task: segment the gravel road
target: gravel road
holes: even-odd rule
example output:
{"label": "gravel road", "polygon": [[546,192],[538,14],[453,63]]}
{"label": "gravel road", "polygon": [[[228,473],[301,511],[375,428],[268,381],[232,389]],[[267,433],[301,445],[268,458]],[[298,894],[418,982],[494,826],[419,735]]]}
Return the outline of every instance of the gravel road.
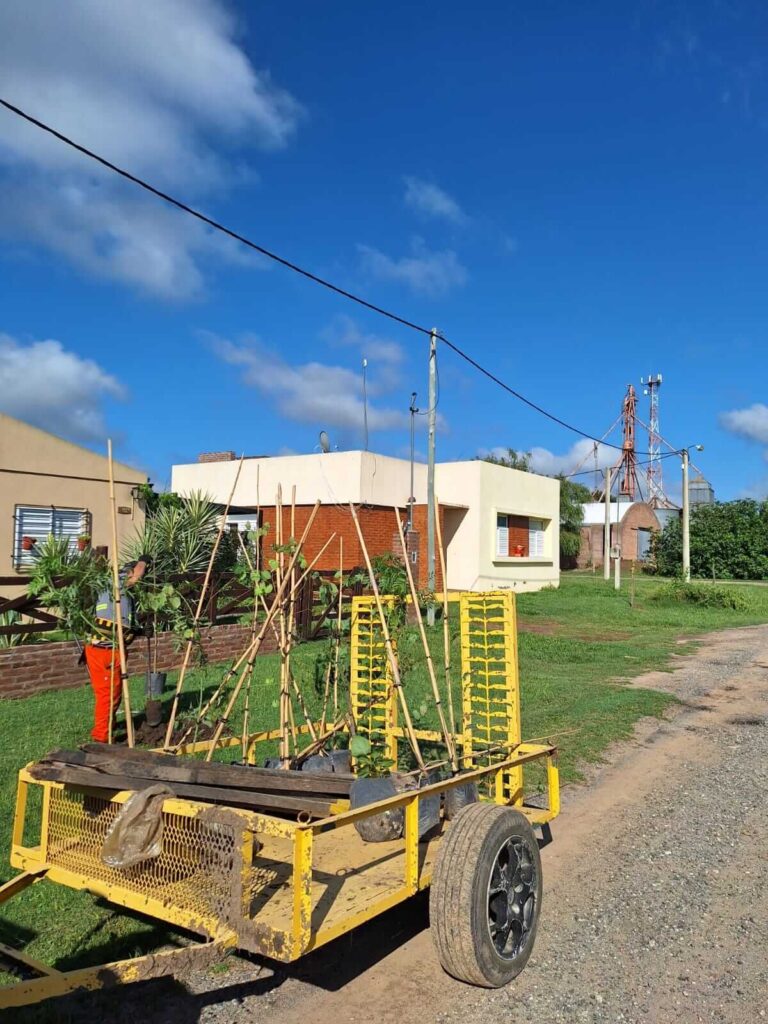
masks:
{"label": "gravel road", "polygon": [[[543,851],[545,894],[537,946],[525,972],[504,991],[477,990],[453,981],[442,972],[431,949],[424,900],[394,911],[310,958],[295,970],[274,973],[264,965],[231,957],[221,973],[202,972],[183,985],[159,981],[142,993],[128,989],[109,999],[112,1021],[173,1022],[288,1024],[336,1024],[374,1020],[379,1024],[485,1024],[489,1021],[604,1022],[679,1024],[756,1022],[768,1016],[768,625],[710,634],[692,655],[678,656],[673,673],[651,673],[635,683],[670,691],[686,703],[666,721],[641,722],[633,740],[610,751],[606,764],[594,771],[588,785],[566,790],[562,815],[553,826],[555,841]],[[89,1019],[99,1019],[97,1002],[88,1006]]]}

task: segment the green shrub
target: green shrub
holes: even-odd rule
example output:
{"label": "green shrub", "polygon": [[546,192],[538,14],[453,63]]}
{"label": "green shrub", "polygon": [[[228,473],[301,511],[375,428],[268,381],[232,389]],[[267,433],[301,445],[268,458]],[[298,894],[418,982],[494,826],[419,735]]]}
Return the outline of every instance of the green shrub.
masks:
{"label": "green shrub", "polygon": [[652,596],[655,601],[670,603],[681,603],[703,607],[727,609],[737,611],[749,611],[752,605],[747,595],[734,588],[730,588],[714,585],[691,583],[686,583],[680,580],[674,580],[658,588]]}

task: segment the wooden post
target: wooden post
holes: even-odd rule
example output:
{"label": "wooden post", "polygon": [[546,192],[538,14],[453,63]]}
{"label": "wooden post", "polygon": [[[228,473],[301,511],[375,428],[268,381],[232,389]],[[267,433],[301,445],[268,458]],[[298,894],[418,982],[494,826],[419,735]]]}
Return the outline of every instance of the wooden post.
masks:
{"label": "wooden post", "polygon": [[343,590],[343,570],[344,566],[343,559],[343,536],[340,536],[339,554],[340,566],[338,602],[336,647],[335,645],[334,662],[333,693],[334,697],[334,718],[338,715],[339,699],[338,681],[342,620]]}
{"label": "wooden post", "polygon": [[[250,663],[255,658],[262,643],[267,630],[284,599],[284,593],[290,578],[289,574],[298,558],[300,552],[313,523],[321,503],[317,500],[306,526],[301,539],[293,552],[287,575],[284,573],[269,611],[256,639],[246,653]],[[244,678],[243,674],[235,687],[226,708],[224,716],[218,721],[206,759],[210,761],[242,687]]]}
{"label": "wooden post", "polygon": [[432,657],[422,617],[418,594],[410,564],[404,533],[398,510],[395,506],[394,511],[399,536],[404,556],[404,562],[413,605],[425,655],[428,673],[440,724],[449,758],[455,773],[459,769],[453,737],[446,722]]}
{"label": "wooden post", "polygon": [[[127,735],[128,747],[134,747],[134,733],[127,670],[127,664],[122,615],[120,585],[116,501],[115,497],[112,443],[110,438],[107,443],[108,456],[109,496],[111,510],[112,544],[111,558],[113,583],[113,599],[120,665],[120,670]],[[114,655],[111,670],[111,699],[113,695],[114,679]],[[110,710],[110,723],[113,712],[111,705]]]}
{"label": "wooden post", "polygon": [[382,628],[388,660],[393,679],[393,683],[399,699],[405,724],[405,731],[420,769],[425,770],[425,765],[413,726],[411,717],[402,685],[399,667],[392,643],[391,637],[379,591],[365,542],[354,505],[350,502],[349,506],[370,580]]}
{"label": "wooden post", "polygon": [[441,570],[443,595],[443,626],[445,677],[451,732],[455,740],[456,734],[456,727],[453,695],[451,677],[451,652],[449,622],[449,607],[445,553],[443,545],[443,538],[440,517],[440,505],[436,497],[435,506],[436,518],[435,522],[437,543],[439,554]]}
{"label": "wooden post", "polygon": [[[226,519],[238,482],[244,459],[242,454],[237,470],[211,553],[201,592],[199,596],[192,628],[194,634],[199,624],[213,567],[218,549],[226,524]],[[186,644],[184,656],[178,678],[166,732],[164,746],[169,750],[178,709],[179,699],[190,658],[193,645],[193,637]]]}
{"label": "wooden post", "polygon": [[[238,658],[227,671],[215,691],[198,714],[198,722],[202,721],[217,701],[231,680],[250,656],[255,641],[252,639]],[[333,533],[316,557],[309,565],[297,582],[297,587],[301,586],[302,581],[306,575],[314,566],[335,536]],[[280,641],[274,615],[269,617],[269,623],[275,636],[276,648],[279,651]],[[191,726],[174,746],[174,750],[182,746],[191,731]],[[269,616],[269,609],[263,597],[262,602],[265,611]],[[312,513],[312,521],[316,512]]]}
{"label": "wooden post", "polygon": [[245,764],[248,759],[249,713],[250,701],[253,677],[252,669],[248,677],[248,683],[246,691],[242,730],[242,738],[241,742],[242,752],[242,759]]}

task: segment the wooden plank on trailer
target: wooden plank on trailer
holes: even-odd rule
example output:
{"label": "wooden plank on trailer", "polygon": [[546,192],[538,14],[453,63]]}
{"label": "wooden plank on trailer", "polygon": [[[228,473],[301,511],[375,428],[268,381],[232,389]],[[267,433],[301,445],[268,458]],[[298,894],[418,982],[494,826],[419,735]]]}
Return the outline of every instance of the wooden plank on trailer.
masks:
{"label": "wooden plank on trailer", "polygon": [[[312,796],[252,792],[230,788],[179,783],[170,785],[174,796],[211,804],[293,813],[304,811],[315,817],[324,817],[330,814],[333,801]],[[60,782],[80,788],[105,790],[110,792],[139,791],[157,784],[157,780],[103,774],[94,769],[73,767],[68,765],[50,765],[40,764],[30,768],[30,774],[35,780]]]}
{"label": "wooden plank on trailer", "polygon": [[267,791],[307,793],[315,795],[348,796],[354,776],[329,773],[311,773],[270,769],[258,769],[240,765],[232,765],[171,758],[172,764],[147,762],[138,759],[86,751],[56,750],[45,756],[41,762],[55,762],[72,766],[93,768],[107,774],[115,774],[166,782],[202,785],[218,785],[251,791]]}

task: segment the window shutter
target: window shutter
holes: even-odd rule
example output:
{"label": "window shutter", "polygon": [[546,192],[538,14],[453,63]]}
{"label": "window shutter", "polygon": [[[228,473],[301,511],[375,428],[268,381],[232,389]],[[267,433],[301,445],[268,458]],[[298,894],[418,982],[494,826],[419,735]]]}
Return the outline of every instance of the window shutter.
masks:
{"label": "window shutter", "polygon": [[52,526],[51,533],[58,538],[68,538],[70,549],[75,549],[77,538],[84,530],[84,515],[83,510],[54,508],[52,512]]}
{"label": "window shutter", "polygon": [[496,546],[496,553],[497,557],[507,557],[509,554],[509,540],[508,517],[505,515],[497,515]]}
{"label": "window shutter", "polygon": [[544,524],[542,520],[529,519],[529,557],[543,557],[544,553]]}
{"label": "window shutter", "polygon": [[[85,532],[87,512],[82,509],[67,509],[48,507],[16,506],[14,544],[14,563],[19,568],[32,566],[35,562],[35,547],[46,540],[48,536],[65,537],[69,542],[70,549],[75,549],[78,535]],[[24,550],[22,540],[25,536],[34,538],[37,543],[31,551]]]}

